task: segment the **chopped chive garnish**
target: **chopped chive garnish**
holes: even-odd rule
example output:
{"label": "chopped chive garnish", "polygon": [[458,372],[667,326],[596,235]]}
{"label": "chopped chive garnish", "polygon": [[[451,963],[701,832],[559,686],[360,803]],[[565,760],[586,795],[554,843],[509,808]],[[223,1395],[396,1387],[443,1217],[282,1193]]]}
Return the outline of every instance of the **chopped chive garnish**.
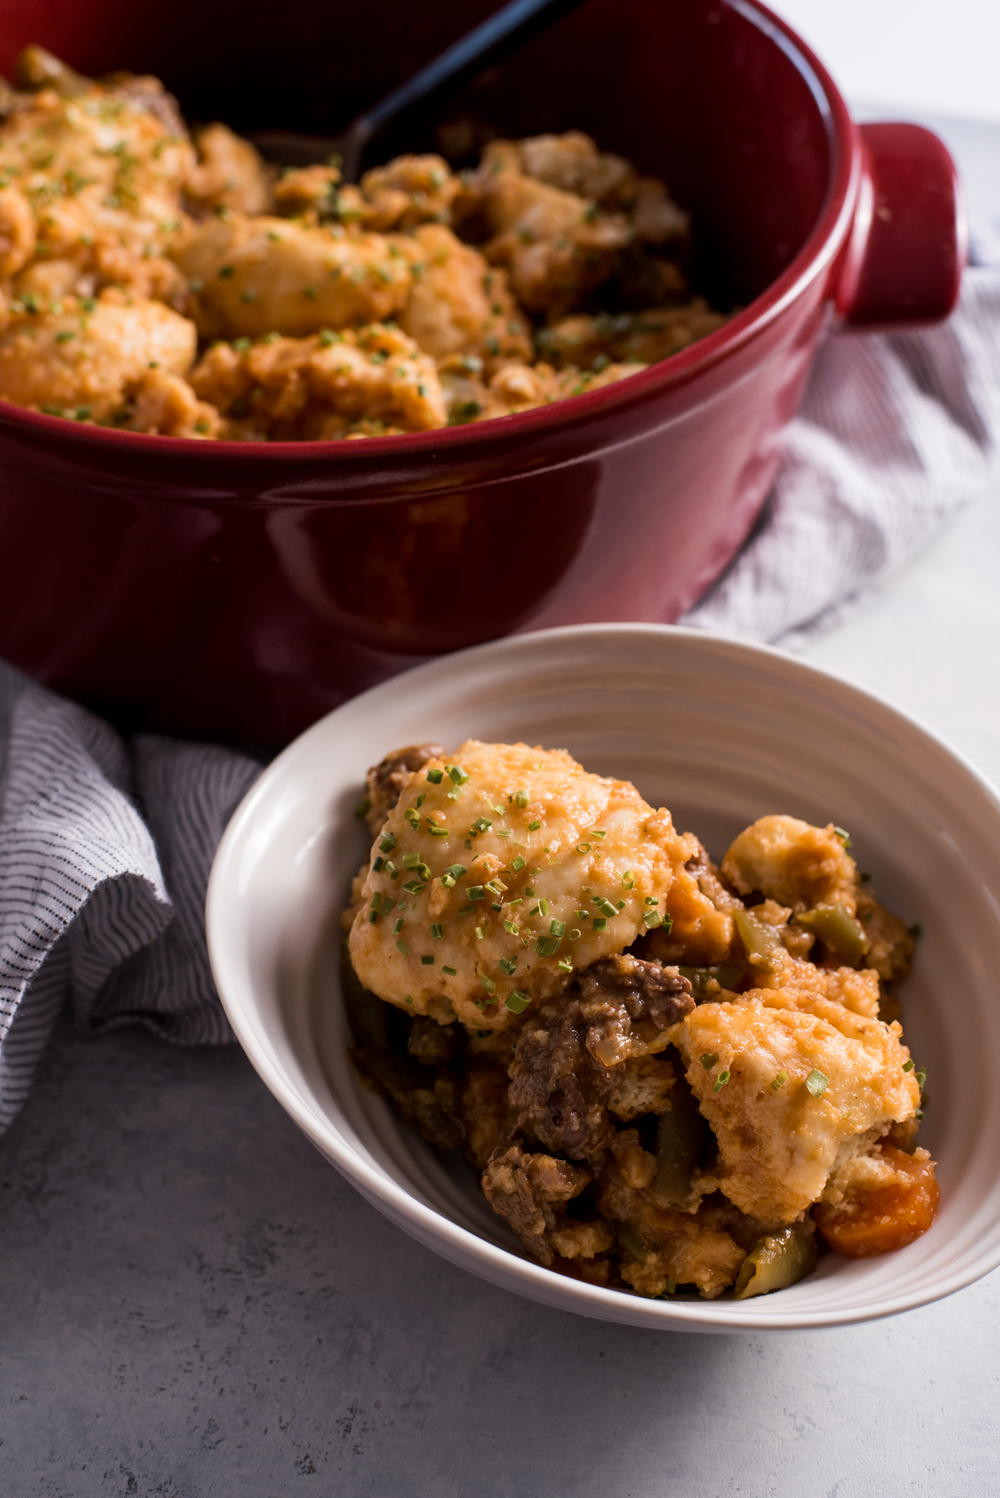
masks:
{"label": "chopped chive garnish", "polygon": [[525,867],[525,861],[522,856],[517,855],[511,862],[511,868],[516,872],[518,872]]}
{"label": "chopped chive garnish", "polygon": [[500,828],[496,830],[496,836],[506,838],[512,836],[512,833],[510,829]]}
{"label": "chopped chive garnish", "polygon": [[473,837],[482,833],[490,829],[492,825],[491,821],[481,816],[476,818],[469,830],[469,836]]}
{"label": "chopped chive garnish", "polygon": [[606,830],[598,829],[591,829],[590,836],[597,839],[603,840],[607,835]]}
{"label": "chopped chive garnish", "polygon": [[618,912],[616,906],[604,897],[600,896],[595,896],[592,903],[605,915],[611,917],[616,916]]}
{"label": "chopped chive garnish", "polygon": [[653,929],[658,927],[664,924],[664,919],[659,913],[654,910],[648,910],[643,917],[643,923],[646,928]]}
{"label": "chopped chive garnish", "polygon": [[491,893],[499,897],[504,893],[507,887],[499,878],[494,878],[486,883],[484,887]]}
{"label": "chopped chive garnish", "polygon": [[404,921],[402,918],[398,918],[394,924],[393,928],[393,932],[396,936],[403,929]]}
{"label": "chopped chive garnish", "polygon": [[496,994],[496,984],[492,979],[485,975],[481,975],[479,980],[482,987],[486,989],[489,994]]}
{"label": "chopped chive garnish", "polygon": [[593,921],[594,929],[597,930],[605,930],[607,926],[607,919],[604,917],[595,917]]}
{"label": "chopped chive garnish", "polygon": [[474,929],[474,933],[477,940],[483,940],[486,935],[486,928],[478,925]]}
{"label": "chopped chive garnish", "polygon": [[425,883],[418,879],[414,879],[403,884],[402,888],[406,891],[415,894],[421,893],[425,887]]}
{"label": "chopped chive garnish", "polygon": [[850,835],[844,828],[834,825],[833,830],[836,836],[841,842],[845,849],[850,848],[852,843]]}
{"label": "chopped chive garnish", "polygon": [[396,864],[390,859],[386,859],[384,862],[385,871],[394,879],[399,875],[399,870]]}
{"label": "chopped chive garnish", "polygon": [[582,932],[580,928],[574,927],[568,933],[568,939],[571,941],[575,941],[580,939],[582,935]]}
{"label": "chopped chive garnish", "polygon": [[506,973],[512,976],[516,970],[517,962],[513,957],[499,960],[499,967]]}
{"label": "chopped chive garnish", "polygon": [[673,923],[672,916],[667,912],[663,917],[661,924],[665,934],[669,934],[672,930]]}
{"label": "chopped chive garnish", "polygon": [[536,951],[543,956],[551,956],[555,954],[559,947],[561,942],[561,938],[554,936],[540,936],[536,941]]}
{"label": "chopped chive garnish", "polygon": [[902,1065],[902,1071],[907,1072],[913,1070],[915,1064],[911,1057]]}
{"label": "chopped chive garnish", "polygon": [[516,989],[510,994],[506,1000],[506,1007],[512,1012],[516,1014],[522,1013],[529,1005],[531,1001],[530,996]]}
{"label": "chopped chive garnish", "polygon": [[438,940],[443,939],[443,926],[438,923],[432,923],[430,927],[430,931],[432,938]]}
{"label": "chopped chive garnish", "polygon": [[416,808],[421,808],[426,798],[424,793],[420,793],[417,797],[414,804]]}
{"label": "chopped chive garnish", "polygon": [[829,1084],[828,1079],[820,1070],[813,1069],[805,1079],[805,1084],[806,1088],[813,1097],[819,1097],[827,1088]]}
{"label": "chopped chive garnish", "polygon": [[435,958],[431,955],[422,955],[420,959],[422,965],[433,965],[435,962]]}
{"label": "chopped chive garnish", "polygon": [[784,1086],[787,1081],[787,1074],[783,1071],[779,1071],[775,1076],[770,1084],[771,1089],[775,1091],[779,1090]]}
{"label": "chopped chive garnish", "polygon": [[529,803],[529,796],[527,790],[521,789],[515,793],[514,799],[517,806],[524,809]]}
{"label": "chopped chive garnish", "polygon": [[718,1093],[730,1081],[730,1071],[727,1069],[719,1073],[715,1080],[713,1087],[713,1092]]}
{"label": "chopped chive garnish", "polygon": [[380,852],[389,852],[396,847],[396,836],[390,832],[386,832],[382,836],[379,843]]}
{"label": "chopped chive garnish", "polygon": [[457,970],[450,966],[442,965],[441,971],[445,974],[452,976],[457,975]]}
{"label": "chopped chive garnish", "polygon": [[457,766],[447,766],[447,772],[451,780],[457,785],[463,785],[469,778],[468,772]]}
{"label": "chopped chive garnish", "polygon": [[573,972],[573,964],[571,960],[567,958],[562,958],[557,965],[561,970],[568,972]]}
{"label": "chopped chive garnish", "polygon": [[437,823],[431,815],[425,816],[426,830],[432,837],[442,837],[447,836],[448,832],[447,828]]}
{"label": "chopped chive garnish", "polygon": [[443,781],[444,772],[440,769],[429,769],[426,774],[427,781],[433,784],[439,784]]}
{"label": "chopped chive garnish", "polygon": [[409,949],[407,943],[401,939],[403,938],[397,938],[396,945],[397,949],[404,955],[409,955]]}
{"label": "chopped chive garnish", "polygon": [[381,872],[385,864],[385,860],[380,856],[375,858],[372,866],[374,872]]}
{"label": "chopped chive garnish", "polygon": [[447,888],[453,888],[459,878],[463,876],[467,871],[466,867],[460,864],[454,864],[448,868],[441,877],[442,884]]}
{"label": "chopped chive garnish", "polygon": [[491,809],[498,817],[502,817],[507,813],[504,807],[497,805],[492,805]]}
{"label": "chopped chive garnish", "polygon": [[516,922],[507,920],[502,924],[505,931],[514,936],[519,935],[520,929],[519,925]]}
{"label": "chopped chive garnish", "polygon": [[591,844],[588,842],[582,842],[577,845],[576,851],[581,854],[585,854],[591,850]]}
{"label": "chopped chive garnish", "polygon": [[466,887],[466,892],[467,898],[471,901],[483,901],[486,897],[486,888],[482,885],[475,885]]}
{"label": "chopped chive garnish", "polygon": [[531,831],[537,830],[541,825],[541,820],[534,820],[528,824],[528,830]]}
{"label": "chopped chive garnish", "polygon": [[419,813],[412,807],[405,809],[404,818],[414,830],[419,830],[420,822]]}
{"label": "chopped chive garnish", "polygon": [[713,1069],[717,1063],[719,1058],[717,1054],[713,1053],[705,1053],[700,1056],[700,1060],[701,1064],[706,1071]]}
{"label": "chopped chive garnish", "polygon": [[559,920],[553,919],[550,924],[550,934],[561,938],[565,933],[565,923]]}
{"label": "chopped chive garnish", "polygon": [[523,894],[528,897],[533,897],[535,894],[535,890],[533,886],[529,885],[524,885]]}
{"label": "chopped chive garnish", "polygon": [[927,1078],[927,1074],[926,1070],[920,1069],[916,1073],[916,1078],[919,1088],[923,1090]]}
{"label": "chopped chive garnish", "polygon": [[643,903],[648,906],[656,906],[658,903],[658,897],[646,896]]}
{"label": "chopped chive garnish", "polygon": [[634,873],[631,871],[627,871],[622,877],[622,882],[623,886],[629,889],[633,888],[635,883]]}

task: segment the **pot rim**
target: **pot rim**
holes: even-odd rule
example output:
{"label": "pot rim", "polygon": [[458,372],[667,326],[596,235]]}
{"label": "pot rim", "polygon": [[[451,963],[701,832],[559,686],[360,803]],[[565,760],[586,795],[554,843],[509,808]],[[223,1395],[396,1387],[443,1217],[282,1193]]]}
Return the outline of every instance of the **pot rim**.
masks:
{"label": "pot rim", "polygon": [[[363,457],[388,467],[397,458],[404,463],[462,455],[472,457],[478,447],[529,440],[586,423],[599,416],[640,405],[646,398],[687,382],[733,356],[768,329],[820,274],[826,272],[843,245],[856,204],[861,168],[855,125],[843,96],[819,58],[791,26],[759,0],[721,0],[768,37],[799,70],[826,125],[832,151],[826,193],[813,228],[785,270],[725,325],[671,356],[617,382],[520,413],[426,431],[365,438]],[[37,435],[84,444],[96,458],[100,451],[147,450],[152,456],[169,462],[179,457],[204,459],[207,464],[287,461],[296,465],[358,461],[357,441],[342,438],[324,441],[209,441],[126,431],[74,422],[0,400],[0,428],[25,428]]]}

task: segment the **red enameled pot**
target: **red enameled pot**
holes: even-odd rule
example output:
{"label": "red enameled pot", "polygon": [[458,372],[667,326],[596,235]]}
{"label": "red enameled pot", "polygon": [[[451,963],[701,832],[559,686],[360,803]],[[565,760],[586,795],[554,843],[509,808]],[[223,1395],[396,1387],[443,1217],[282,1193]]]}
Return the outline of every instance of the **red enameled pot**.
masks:
{"label": "red enameled pot", "polygon": [[[671,620],[692,603],[728,562],[753,524],[820,341],[832,328],[910,325],[946,317],[957,296],[964,247],[954,165],[936,137],[910,124],[855,125],[825,69],[782,22],[752,0],[592,0],[464,96],[463,109],[510,135],[578,127],[667,181],[695,217],[702,282],[714,296],[744,309],[724,328],[684,352],[623,382],[526,415],[417,435],[338,443],[260,445],[180,441],[90,428],[0,404],[0,531],[4,558],[0,656],[133,725],[275,746],[352,693],[422,658],[519,629],[591,620]],[[140,7],[131,0],[0,0],[0,69],[29,41],[38,41],[87,72],[124,67],[161,75],[193,118],[224,118],[239,128],[333,129],[493,7],[473,0],[424,7],[289,0],[275,7],[215,0]]]}

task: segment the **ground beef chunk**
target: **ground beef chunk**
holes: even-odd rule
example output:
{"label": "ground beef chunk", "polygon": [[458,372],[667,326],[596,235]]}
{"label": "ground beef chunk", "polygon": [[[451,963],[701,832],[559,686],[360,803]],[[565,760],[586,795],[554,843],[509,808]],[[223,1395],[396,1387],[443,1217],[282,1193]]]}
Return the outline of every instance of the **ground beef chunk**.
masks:
{"label": "ground beef chunk", "polygon": [[547,1235],[559,1227],[563,1217],[558,1209],[584,1189],[591,1179],[588,1171],[543,1153],[530,1153],[520,1144],[516,1143],[497,1152],[487,1165],[482,1177],[483,1190],[494,1211],[506,1220],[528,1249],[544,1264],[551,1264],[554,1256]]}
{"label": "ground beef chunk", "polygon": [[366,782],[368,804],[366,823],[373,836],[377,835],[412,774],[432,759],[444,756],[445,750],[438,744],[423,744],[403,748],[393,752],[367,771]]}
{"label": "ground beef chunk", "polygon": [[474,1064],[467,1067],[460,1075],[459,1110],[465,1133],[464,1148],[466,1156],[480,1173],[500,1145],[511,1137],[508,1125],[508,1079],[505,1065]]}
{"label": "ground beef chunk", "polygon": [[437,1149],[445,1151],[462,1145],[464,1131],[459,1116],[459,1088],[455,1077],[446,1071],[430,1072],[412,1059],[383,1046],[366,1045],[351,1052],[355,1065],[371,1086],[389,1100],[402,1117],[413,1123],[424,1138]]}
{"label": "ground beef chunk", "polygon": [[691,834],[686,835],[697,844],[697,853],[685,863],[686,870],[694,876],[701,892],[719,911],[731,911],[743,908],[742,902],[723,882],[718,868],[712,861],[704,845]]}
{"label": "ground beef chunk", "polygon": [[414,1016],[407,1037],[407,1050],[412,1057],[425,1067],[446,1067],[458,1061],[462,1052],[464,1035],[458,1024],[442,1025],[426,1017]]}
{"label": "ground beef chunk", "polygon": [[689,984],[678,972],[626,955],[598,960],[582,973],[566,994],[545,1003],[524,1025],[510,1069],[510,1102],[518,1128],[550,1149],[575,1159],[596,1159],[607,1148],[614,1126],[607,1107],[616,1077],[614,1069],[633,1057],[651,1054],[665,1046],[665,1032],[694,1007]]}

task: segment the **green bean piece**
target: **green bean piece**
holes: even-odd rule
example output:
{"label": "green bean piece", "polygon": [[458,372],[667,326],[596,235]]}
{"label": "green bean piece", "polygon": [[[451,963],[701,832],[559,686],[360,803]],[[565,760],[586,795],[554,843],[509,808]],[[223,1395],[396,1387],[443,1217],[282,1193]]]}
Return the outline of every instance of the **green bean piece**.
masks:
{"label": "green bean piece", "polygon": [[[746,976],[746,969],[742,964],[724,963],[705,967],[679,966],[679,972],[691,982],[692,994],[696,1003],[718,1000],[720,996],[719,989],[738,990]],[[718,989],[712,986],[713,982],[718,984]]]}
{"label": "green bean piece", "polygon": [[703,1156],[706,1126],[693,1095],[686,1085],[677,1085],[671,1092],[669,1110],[659,1117],[656,1173],[651,1186],[656,1199],[671,1208],[683,1208],[689,1203],[693,1175]]}
{"label": "green bean piece", "polygon": [[787,1288],[805,1277],[815,1267],[817,1256],[815,1240],[810,1226],[795,1224],[759,1238],[743,1262],[734,1286],[734,1299],[741,1300]]}
{"label": "green bean piece", "polygon": [[640,1260],[645,1259],[651,1250],[640,1233],[630,1222],[625,1221],[617,1223],[617,1232],[620,1244],[630,1258]]}
{"label": "green bean piece", "polygon": [[857,966],[867,950],[868,942],[863,926],[844,906],[839,905],[822,905],[795,917],[797,923],[814,933],[824,944],[834,956],[849,966]]}
{"label": "green bean piece", "polygon": [[776,929],[747,910],[738,910],[733,915],[734,923],[748,959],[754,966],[768,968],[775,966],[776,961],[784,957],[785,949]]}

